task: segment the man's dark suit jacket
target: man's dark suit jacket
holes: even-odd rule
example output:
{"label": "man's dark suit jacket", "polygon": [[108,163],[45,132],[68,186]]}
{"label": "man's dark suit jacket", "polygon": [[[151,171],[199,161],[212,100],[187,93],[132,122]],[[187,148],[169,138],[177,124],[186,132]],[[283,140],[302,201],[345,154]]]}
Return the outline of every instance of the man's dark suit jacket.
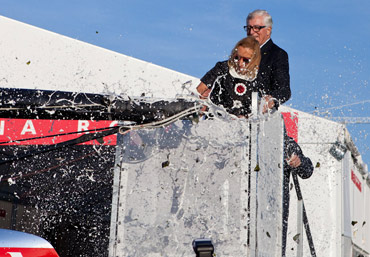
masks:
{"label": "man's dark suit jacket", "polygon": [[288,54],[282,49],[273,43],[273,42],[270,38],[261,49],[261,59],[259,71],[257,80],[258,82],[258,87],[264,91],[266,95],[271,95],[278,100],[280,104],[285,102],[291,97],[290,82],[289,69]]}

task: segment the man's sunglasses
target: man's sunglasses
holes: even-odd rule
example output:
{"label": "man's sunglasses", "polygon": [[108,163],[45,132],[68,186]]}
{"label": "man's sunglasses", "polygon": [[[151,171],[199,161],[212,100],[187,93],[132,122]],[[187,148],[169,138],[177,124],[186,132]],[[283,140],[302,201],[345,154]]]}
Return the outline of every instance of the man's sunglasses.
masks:
{"label": "man's sunglasses", "polygon": [[256,25],[252,26],[248,25],[249,26],[244,26],[244,30],[247,32],[249,32],[252,28],[254,32],[258,32],[262,29],[266,27],[267,26],[262,26]]}

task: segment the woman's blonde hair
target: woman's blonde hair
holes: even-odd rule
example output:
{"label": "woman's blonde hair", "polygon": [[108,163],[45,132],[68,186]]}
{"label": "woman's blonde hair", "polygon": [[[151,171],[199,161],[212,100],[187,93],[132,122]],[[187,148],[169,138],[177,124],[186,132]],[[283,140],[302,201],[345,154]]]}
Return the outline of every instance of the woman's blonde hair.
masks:
{"label": "woman's blonde hair", "polygon": [[229,58],[228,63],[229,68],[233,67],[233,68],[237,70],[236,68],[237,64],[235,61],[238,51],[238,47],[240,47],[249,48],[253,50],[253,57],[252,57],[250,62],[248,63],[246,67],[247,71],[247,76],[252,78],[256,77],[261,59],[261,56],[259,43],[254,37],[250,36],[247,37],[242,39],[238,42],[236,44],[232,50]]}

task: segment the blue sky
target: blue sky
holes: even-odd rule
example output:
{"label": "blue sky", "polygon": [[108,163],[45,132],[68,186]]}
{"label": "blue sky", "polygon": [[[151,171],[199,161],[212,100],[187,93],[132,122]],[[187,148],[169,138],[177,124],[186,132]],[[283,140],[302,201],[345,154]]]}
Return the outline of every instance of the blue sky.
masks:
{"label": "blue sky", "polygon": [[[218,61],[226,59],[233,45],[245,35],[243,28],[247,14],[254,9],[267,9],[272,16],[274,23],[272,39],[289,53],[292,97],[286,104],[307,112],[320,111],[320,115],[327,115],[337,117],[370,117],[370,0],[313,0],[309,1],[295,0],[269,0],[265,1],[213,0],[161,1],[93,0],[65,1],[47,0],[0,0],[0,15],[8,17],[58,33],[194,76],[201,77]],[[370,124],[348,124],[347,126],[366,163],[370,164]]]}

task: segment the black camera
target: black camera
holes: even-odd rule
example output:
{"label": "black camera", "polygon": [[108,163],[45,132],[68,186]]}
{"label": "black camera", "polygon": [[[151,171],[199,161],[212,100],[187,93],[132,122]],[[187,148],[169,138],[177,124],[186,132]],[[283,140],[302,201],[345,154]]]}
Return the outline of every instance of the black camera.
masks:
{"label": "black camera", "polygon": [[196,253],[196,257],[212,257],[214,252],[214,247],[212,243],[211,239],[195,239],[192,244],[193,246],[194,252]]}

